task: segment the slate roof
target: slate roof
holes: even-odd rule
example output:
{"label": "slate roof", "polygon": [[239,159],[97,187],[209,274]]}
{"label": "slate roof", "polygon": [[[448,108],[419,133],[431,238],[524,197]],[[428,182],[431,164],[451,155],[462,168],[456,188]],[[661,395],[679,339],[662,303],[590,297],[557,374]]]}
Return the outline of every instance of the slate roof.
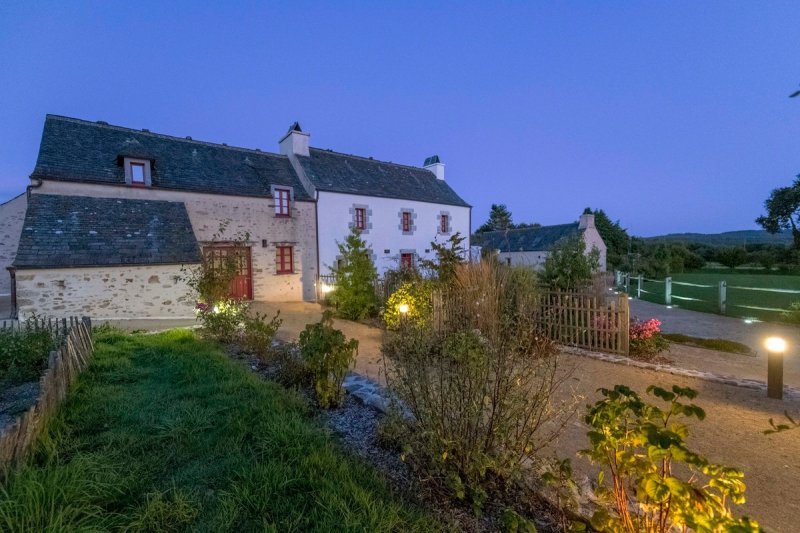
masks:
{"label": "slate roof", "polygon": [[120,162],[120,155],[152,160],[152,187],[156,188],[231,195],[271,197],[271,185],[292,186],[296,200],[310,200],[287,156],[254,150],[198,141],[94,122],[48,114],[46,118],[37,163],[31,177],[35,178],[108,184],[124,184],[124,170]]}
{"label": "slate roof", "polygon": [[575,223],[546,226],[535,228],[524,228],[501,231],[493,231],[476,234],[472,243],[490,249],[505,252],[528,251],[549,251],[555,243],[564,238],[580,234],[579,225],[576,221]]}
{"label": "slate roof", "polygon": [[38,268],[200,263],[200,252],[184,203],[176,202],[36,194],[32,194],[29,200],[23,228],[14,264],[19,269]]}
{"label": "slate roof", "polygon": [[423,168],[408,166],[314,148],[310,148],[310,155],[298,157],[307,176],[318,190],[370,196],[411,200],[449,205],[470,207],[444,180],[437,179],[433,173]]}

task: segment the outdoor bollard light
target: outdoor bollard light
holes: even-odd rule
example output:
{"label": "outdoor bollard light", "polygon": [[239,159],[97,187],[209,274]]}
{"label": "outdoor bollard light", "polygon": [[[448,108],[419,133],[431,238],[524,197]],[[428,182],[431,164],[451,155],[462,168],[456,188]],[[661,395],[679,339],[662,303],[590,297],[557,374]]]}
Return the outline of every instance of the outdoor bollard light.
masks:
{"label": "outdoor bollard light", "polygon": [[782,399],[783,395],[783,356],[786,349],[786,343],[783,338],[775,337],[769,337],[765,343],[766,348],[768,352],[768,375],[767,392],[769,398]]}
{"label": "outdoor bollard light", "polygon": [[409,308],[408,304],[404,303],[402,303],[398,306],[398,310],[402,315],[406,315],[408,313],[409,309]]}

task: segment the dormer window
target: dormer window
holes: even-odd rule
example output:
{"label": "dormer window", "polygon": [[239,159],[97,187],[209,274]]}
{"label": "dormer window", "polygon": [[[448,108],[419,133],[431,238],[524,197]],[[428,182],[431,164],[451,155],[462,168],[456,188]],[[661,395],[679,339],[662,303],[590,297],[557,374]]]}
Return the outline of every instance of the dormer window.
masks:
{"label": "dormer window", "polygon": [[124,160],[125,183],[129,185],[139,187],[149,187],[151,184],[151,161],[143,159],[126,158]]}
{"label": "dormer window", "polygon": [[145,185],[145,165],[142,163],[131,163],[131,181],[133,185]]}
{"label": "dormer window", "polygon": [[276,188],[273,190],[275,206],[275,217],[290,217],[290,201],[291,193],[290,189]]}

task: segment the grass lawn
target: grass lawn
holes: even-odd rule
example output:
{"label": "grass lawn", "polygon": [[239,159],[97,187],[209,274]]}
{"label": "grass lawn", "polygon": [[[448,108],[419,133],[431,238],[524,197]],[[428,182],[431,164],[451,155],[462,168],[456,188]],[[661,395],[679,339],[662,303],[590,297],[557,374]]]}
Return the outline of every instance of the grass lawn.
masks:
{"label": "grass lawn", "polygon": [[177,330],[157,335],[131,335],[111,330],[97,334],[95,360],[76,383],[63,407],[49,424],[30,461],[16,470],[0,489],[0,531],[122,530],[147,531],[191,530],[196,531],[333,531],[437,530],[439,524],[394,496],[370,468],[345,455],[312,418],[298,396],[263,380],[190,332]]}
{"label": "grass lawn", "polygon": [[[758,291],[740,289],[735,287],[749,287],[800,290],[800,276],[739,273],[729,270],[722,270],[718,272],[701,272],[678,274],[672,276],[673,304],[686,309],[714,313],[718,312],[718,283],[723,280],[727,282],[727,314],[733,316],[757,318],[763,320],[782,320],[779,312],[753,308],[753,307],[787,309],[792,302],[800,301],[800,294]],[[642,300],[664,304],[664,282],[650,282],[644,281],[643,288],[646,292],[642,294]],[[637,288],[637,281],[631,278],[630,293],[635,296]],[[679,285],[674,282],[683,282],[701,285],[709,285],[713,287],[698,287]],[[694,298],[698,300],[684,300],[677,297]]]}

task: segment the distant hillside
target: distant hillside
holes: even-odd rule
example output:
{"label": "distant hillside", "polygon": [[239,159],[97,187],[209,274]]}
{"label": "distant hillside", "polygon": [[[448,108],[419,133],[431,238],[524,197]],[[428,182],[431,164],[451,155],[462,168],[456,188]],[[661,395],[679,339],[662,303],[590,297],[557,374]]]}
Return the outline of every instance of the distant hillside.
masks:
{"label": "distant hillside", "polygon": [[710,246],[741,246],[747,244],[779,244],[786,245],[791,244],[792,240],[791,233],[787,231],[777,234],[771,234],[763,230],[742,230],[714,234],[686,233],[669,234],[665,235],[645,238],[644,240],[662,242],[671,242],[694,243]]}

